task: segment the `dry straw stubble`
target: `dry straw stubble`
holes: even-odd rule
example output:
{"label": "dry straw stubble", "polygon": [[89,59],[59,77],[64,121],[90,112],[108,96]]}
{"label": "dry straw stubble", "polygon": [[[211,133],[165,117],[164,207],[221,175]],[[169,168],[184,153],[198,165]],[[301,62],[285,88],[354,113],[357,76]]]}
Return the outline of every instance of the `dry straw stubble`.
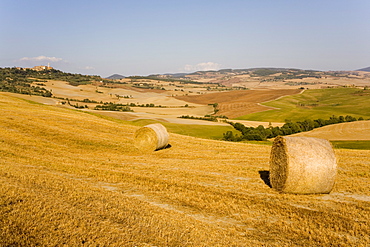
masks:
{"label": "dry straw stubble", "polygon": [[135,132],[134,143],[135,147],[142,151],[153,151],[158,150],[164,148],[168,145],[169,135],[165,127],[161,124],[159,123],[155,123],[157,124],[150,124],[143,127],[139,129]]}
{"label": "dry straw stubble", "polygon": [[332,147],[329,141],[323,139],[304,137],[277,137],[274,142],[271,150],[270,163],[270,180],[272,187],[278,191],[288,193],[305,194],[330,193],[334,185],[337,169],[337,164],[335,155]]}

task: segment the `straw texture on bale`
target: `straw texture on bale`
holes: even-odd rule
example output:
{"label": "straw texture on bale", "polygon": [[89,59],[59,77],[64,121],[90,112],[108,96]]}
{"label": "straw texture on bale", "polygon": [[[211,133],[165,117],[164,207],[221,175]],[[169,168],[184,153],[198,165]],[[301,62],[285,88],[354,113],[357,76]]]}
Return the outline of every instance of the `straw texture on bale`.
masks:
{"label": "straw texture on bale", "polygon": [[286,193],[305,194],[330,193],[334,185],[337,169],[337,165],[335,155],[332,147],[329,141],[322,139],[306,137],[282,137],[280,136],[275,139],[271,150],[270,163],[270,182],[272,187],[278,191]]}
{"label": "straw texture on bale", "polygon": [[135,132],[134,144],[137,149],[144,151],[153,151],[161,149],[166,147],[168,144],[169,135],[166,129],[162,124],[158,123],[154,124],[147,125],[139,129]]}

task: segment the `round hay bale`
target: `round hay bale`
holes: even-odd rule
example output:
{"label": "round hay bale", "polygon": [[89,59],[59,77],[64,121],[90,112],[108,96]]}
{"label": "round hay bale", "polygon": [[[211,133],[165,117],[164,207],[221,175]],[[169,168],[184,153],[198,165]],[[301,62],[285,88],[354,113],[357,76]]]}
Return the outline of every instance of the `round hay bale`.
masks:
{"label": "round hay bale", "polygon": [[153,151],[161,149],[166,147],[168,144],[169,135],[166,129],[162,124],[158,123],[154,124],[147,125],[139,129],[135,132],[134,144],[137,149],[144,151]]}
{"label": "round hay bale", "polygon": [[287,193],[304,194],[329,193],[332,189],[334,184],[337,171],[337,165],[335,155],[332,147],[329,141],[322,139],[306,137],[282,137],[280,136],[275,139],[271,150],[270,163],[270,182],[272,187],[278,191]]}

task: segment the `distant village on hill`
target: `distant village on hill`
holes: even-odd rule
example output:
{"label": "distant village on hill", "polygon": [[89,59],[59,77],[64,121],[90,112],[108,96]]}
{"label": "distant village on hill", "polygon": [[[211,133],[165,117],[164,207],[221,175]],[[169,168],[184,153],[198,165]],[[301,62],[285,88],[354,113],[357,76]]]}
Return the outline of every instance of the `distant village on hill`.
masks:
{"label": "distant village on hill", "polygon": [[17,67],[16,68],[20,70],[24,70],[29,69],[37,71],[50,70],[55,69],[48,64],[47,66],[42,65],[40,66],[35,66],[31,68],[27,68]]}

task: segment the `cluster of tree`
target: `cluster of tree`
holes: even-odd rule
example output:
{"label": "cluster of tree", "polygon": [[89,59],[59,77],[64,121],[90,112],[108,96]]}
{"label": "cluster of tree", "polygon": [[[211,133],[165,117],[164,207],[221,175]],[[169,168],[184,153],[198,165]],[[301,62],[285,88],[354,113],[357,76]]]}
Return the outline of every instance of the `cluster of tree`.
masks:
{"label": "cluster of tree", "polygon": [[224,135],[224,140],[231,141],[254,140],[258,141],[262,141],[279,136],[283,136],[312,130],[316,128],[322,127],[328,125],[340,123],[349,122],[360,120],[364,120],[361,116],[358,120],[354,117],[348,115],[346,116],[338,116],[340,117],[333,116],[326,120],[322,119],[311,120],[307,120],[295,122],[288,120],[286,122],[282,127],[273,127],[271,126],[267,128],[261,125],[255,128],[253,127],[247,127],[240,123],[227,122],[231,125],[237,130],[240,131],[241,135],[234,135],[233,131],[228,131],[222,135]]}
{"label": "cluster of tree", "polygon": [[16,93],[23,94],[35,95],[47,97],[52,97],[52,92],[42,87],[40,83],[37,84],[37,86],[31,85],[32,83],[37,82],[42,82],[39,80],[33,78],[38,78],[34,76],[31,80],[26,71],[14,68],[0,68],[0,91]]}
{"label": "cluster of tree", "polygon": [[[88,106],[86,105],[79,105],[78,103],[74,104],[73,104],[69,101],[68,100],[68,105],[69,105],[77,109],[81,109],[88,108]],[[63,105],[63,102],[62,103]],[[65,102],[64,103],[65,105]]]}
{"label": "cluster of tree", "polygon": [[105,103],[102,105],[96,105],[94,109],[97,110],[115,111],[132,112],[133,112],[129,106],[122,104],[117,104],[110,102],[109,103]]}
{"label": "cluster of tree", "polygon": [[116,94],[117,99],[118,98],[122,97],[120,98],[130,99],[128,98],[133,98],[133,96],[131,95],[127,95],[121,96]]}
{"label": "cluster of tree", "polygon": [[16,77],[17,79],[24,78],[35,78],[45,80],[60,80],[69,82],[72,85],[77,85],[88,84],[93,82],[105,80],[100,77],[101,76],[96,76],[77,74],[68,73],[60,71],[61,70],[51,69],[38,71],[31,69],[5,68],[1,68],[2,73],[1,74],[5,73],[9,77],[13,78]]}
{"label": "cluster of tree", "polygon": [[32,83],[37,82],[44,82],[47,80],[59,80],[66,81],[75,86],[85,84],[89,84],[98,81],[109,81],[97,76],[91,76],[78,74],[66,73],[59,70],[53,69],[37,71],[32,69],[24,68],[17,68],[0,68],[0,91],[4,91],[23,94],[38,95],[46,97],[51,97],[52,93],[48,90],[43,87],[39,87],[43,84],[38,84],[38,86],[31,85]]}
{"label": "cluster of tree", "polygon": [[197,117],[186,115],[182,115],[184,116],[180,116],[179,118],[190,119],[203,120],[216,122],[218,121],[216,116],[206,115],[203,117]]}
{"label": "cluster of tree", "polygon": [[306,70],[304,71],[285,71],[283,72],[279,75],[274,77],[275,80],[281,80],[296,79],[313,78],[321,78],[321,75],[319,74],[315,71]]}
{"label": "cluster of tree", "polygon": [[214,104],[209,104],[207,105],[213,106],[214,110],[214,114],[215,114],[219,112],[219,109],[217,109],[218,107],[218,103],[212,103]]}
{"label": "cluster of tree", "polygon": [[263,77],[270,76],[277,73],[281,74],[274,77],[275,80],[296,79],[301,79],[309,77],[320,78],[321,78],[319,71],[307,70],[293,69],[289,69],[269,68],[260,68],[262,69],[258,69],[251,71],[250,75],[252,76],[256,76]]}
{"label": "cluster of tree", "polygon": [[224,115],[214,115],[214,117],[224,119],[228,119],[228,117]]}
{"label": "cluster of tree", "polygon": [[[87,103],[99,103],[97,101],[88,99],[87,97],[86,99],[82,100],[82,102]],[[102,100],[101,103],[103,103]]]}
{"label": "cluster of tree", "polygon": [[265,68],[261,68],[256,70],[251,73],[252,76],[267,76],[278,73],[279,71],[280,70]]}
{"label": "cluster of tree", "polygon": [[153,84],[143,83],[135,83],[134,82],[133,87],[144,89],[151,89],[164,90],[166,89],[160,86],[154,86]]}
{"label": "cluster of tree", "polygon": [[316,82],[288,82],[284,84],[287,85],[292,86],[307,85],[314,85],[319,83]]}
{"label": "cluster of tree", "polygon": [[65,98],[59,97],[55,97],[62,100],[66,100],[61,103],[64,104],[69,103],[67,104],[78,109],[88,108],[88,106],[86,105],[81,105],[77,103],[72,105],[71,101],[76,102],[87,103],[100,104],[95,107],[96,110],[102,110],[123,111],[134,111],[129,108],[132,107],[166,107],[164,106],[158,105],[158,106],[152,103],[148,104],[137,104],[133,103],[121,104],[116,104],[112,102],[105,102],[101,101],[99,102],[95,100],[91,100],[87,98],[82,100]]}
{"label": "cluster of tree", "polygon": [[[135,107],[158,107],[160,108],[165,107],[167,106],[158,105],[152,104],[154,103],[140,104],[132,103],[129,103],[125,104],[115,104],[120,106]],[[80,102],[91,103],[98,103],[97,101],[86,99]],[[110,102],[104,102],[100,101],[100,104],[107,105],[114,105],[114,103]]]}
{"label": "cluster of tree", "polygon": [[65,100],[64,103],[62,101],[62,104],[64,104],[67,102],[70,103],[70,101],[80,102],[87,103],[92,103],[99,104],[97,103],[103,104],[103,101],[98,102],[98,101],[88,99],[88,98],[82,100],[76,99],[72,99],[60,97],[54,97],[54,98],[62,100]]}
{"label": "cluster of tree", "polygon": [[43,87],[30,85],[30,83],[26,83],[18,81],[14,82],[15,81],[9,82],[11,81],[1,81],[0,84],[0,91],[7,92],[15,93],[32,95],[36,95],[46,97],[51,97],[52,95],[51,91],[48,90],[44,88]]}
{"label": "cluster of tree", "polygon": [[157,107],[161,108],[166,106],[159,105],[156,105],[152,103],[148,104],[149,103],[145,104],[143,104],[139,105],[141,104],[129,103],[131,104],[127,104],[127,106],[136,107]]}
{"label": "cluster of tree", "polygon": [[[181,82],[180,80],[180,84],[193,84],[200,85],[205,84],[207,83],[195,81],[189,80],[182,80]],[[221,87],[225,87],[225,86],[219,83],[214,83],[215,86]]]}

